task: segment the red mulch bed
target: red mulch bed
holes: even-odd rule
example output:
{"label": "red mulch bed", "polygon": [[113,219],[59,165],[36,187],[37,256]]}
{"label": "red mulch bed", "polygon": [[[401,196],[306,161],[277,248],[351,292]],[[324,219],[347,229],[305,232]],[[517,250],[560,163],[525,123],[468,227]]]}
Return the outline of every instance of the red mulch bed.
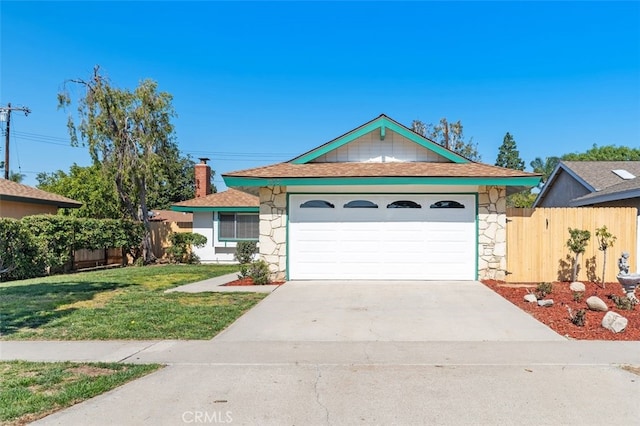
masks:
{"label": "red mulch bed", "polygon": [[[640,340],[640,305],[636,305],[633,311],[616,309],[614,302],[606,296],[613,294],[625,296],[619,283],[607,283],[605,289],[592,282],[584,282],[586,289],[584,296],[580,302],[574,301],[568,282],[553,282],[553,292],[545,297],[545,299],[553,299],[554,303],[553,307],[540,307],[535,303],[525,302],[524,297],[528,291],[535,292],[536,284],[508,284],[487,279],[484,284],[558,333],[569,338],[581,340],[609,340],[632,341]],[[606,312],[590,311],[585,302],[587,298],[594,295],[605,301],[610,310],[618,313],[628,319],[627,329],[620,333],[614,333],[602,327],[601,322]],[[574,313],[580,309],[585,309],[586,314],[585,326],[581,327],[573,324],[569,318],[568,306]]]}
{"label": "red mulch bed", "polygon": [[[224,286],[250,286],[255,285],[252,278],[248,277],[246,278],[240,279],[224,284]],[[276,285],[279,285],[284,284],[284,281],[280,281],[276,282],[272,282],[268,284]]]}

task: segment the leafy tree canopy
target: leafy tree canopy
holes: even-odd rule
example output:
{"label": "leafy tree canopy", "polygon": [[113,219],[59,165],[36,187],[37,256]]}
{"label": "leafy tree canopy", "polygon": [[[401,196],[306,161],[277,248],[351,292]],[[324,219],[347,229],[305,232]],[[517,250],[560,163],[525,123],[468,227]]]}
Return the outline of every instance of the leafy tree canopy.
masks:
{"label": "leafy tree canopy", "polygon": [[67,109],[72,103],[71,92],[67,90],[69,85],[79,86],[83,92],[76,100],[77,116],[69,115],[68,126],[72,143],[86,145],[94,162],[101,165],[103,172],[114,181],[116,194],[126,218],[143,221],[146,233],[141,246],[145,263],[154,260],[150,242],[149,207],[150,192],[162,182],[172,182],[174,171],[182,169],[174,163],[180,163],[179,151],[176,144],[172,119],[175,115],[170,93],[158,91],[157,83],[151,80],[143,80],[133,91],[116,87],[100,73],[100,68],[96,66],[89,80],[77,79],[67,81],[58,96],[59,107]]}
{"label": "leafy tree canopy", "polygon": [[633,148],[622,146],[608,145],[600,147],[594,144],[592,148],[583,153],[572,153],[566,154],[561,157],[562,160],[571,161],[640,161],[640,148]]}
{"label": "leafy tree canopy", "polygon": [[520,157],[515,140],[511,134],[507,132],[503,139],[503,142],[499,149],[499,151],[495,165],[516,170],[524,170],[525,163]]}
{"label": "leafy tree canopy", "polygon": [[449,123],[446,118],[442,118],[437,125],[427,124],[419,120],[412,121],[412,130],[417,133],[425,137],[430,139],[446,148],[451,150],[464,157],[472,161],[481,161],[481,156],[477,149],[477,144],[473,143],[471,137],[468,142],[464,140],[463,130],[463,126],[460,121]]}

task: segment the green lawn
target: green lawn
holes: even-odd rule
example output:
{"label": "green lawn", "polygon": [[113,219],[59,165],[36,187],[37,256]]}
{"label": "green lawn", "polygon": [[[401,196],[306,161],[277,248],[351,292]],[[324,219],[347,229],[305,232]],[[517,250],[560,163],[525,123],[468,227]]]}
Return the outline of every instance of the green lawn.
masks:
{"label": "green lawn", "polygon": [[265,294],[249,293],[204,293],[198,294],[176,293],[165,294],[164,290],[184,284],[234,272],[238,269],[233,265],[162,265],[158,266],[132,267],[47,277],[14,282],[0,283],[0,298],[2,302],[0,314],[0,338],[5,340],[30,339],[75,340],[102,339],[210,339],[263,298]]}
{"label": "green lawn", "polygon": [[93,397],[158,369],[160,365],[132,365],[112,363],[73,363],[69,362],[45,363],[18,361],[0,362],[0,424],[22,425],[35,420],[60,409]]}

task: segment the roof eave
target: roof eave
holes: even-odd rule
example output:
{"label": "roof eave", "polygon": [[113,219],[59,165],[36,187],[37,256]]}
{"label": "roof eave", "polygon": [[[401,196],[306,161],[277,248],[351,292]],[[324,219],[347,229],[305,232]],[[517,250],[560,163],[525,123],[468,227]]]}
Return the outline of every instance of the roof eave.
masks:
{"label": "roof eave", "polygon": [[9,195],[0,195],[0,200],[7,201],[23,202],[25,203],[45,205],[50,205],[55,206],[59,208],[79,208],[84,204],[77,202],[71,202],[51,200],[47,200],[28,197],[17,196]]}
{"label": "roof eave", "polygon": [[587,206],[589,205],[608,202],[621,200],[633,198],[640,198],[640,188],[637,188],[629,190],[614,193],[597,195],[586,197],[576,199],[569,202],[569,206],[576,207]]}
{"label": "roof eave", "polygon": [[264,178],[233,176],[222,176],[227,187],[250,186],[254,187],[273,186],[307,186],[330,185],[445,185],[480,185],[536,187],[540,181],[540,176],[504,177],[285,177],[281,178],[275,177]]}
{"label": "roof eave", "polygon": [[226,212],[259,212],[259,207],[255,206],[180,206],[174,205],[170,207],[171,210],[181,212],[211,212],[215,211]]}

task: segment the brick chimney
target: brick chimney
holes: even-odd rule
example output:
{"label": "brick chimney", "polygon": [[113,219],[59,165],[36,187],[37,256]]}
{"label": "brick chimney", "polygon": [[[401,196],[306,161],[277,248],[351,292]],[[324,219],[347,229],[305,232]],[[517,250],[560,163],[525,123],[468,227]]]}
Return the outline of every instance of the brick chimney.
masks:
{"label": "brick chimney", "polygon": [[211,193],[211,186],[210,182],[211,174],[211,169],[207,162],[210,158],[199,158],[200,163],[195,165],[195,198],[204,197]]}

